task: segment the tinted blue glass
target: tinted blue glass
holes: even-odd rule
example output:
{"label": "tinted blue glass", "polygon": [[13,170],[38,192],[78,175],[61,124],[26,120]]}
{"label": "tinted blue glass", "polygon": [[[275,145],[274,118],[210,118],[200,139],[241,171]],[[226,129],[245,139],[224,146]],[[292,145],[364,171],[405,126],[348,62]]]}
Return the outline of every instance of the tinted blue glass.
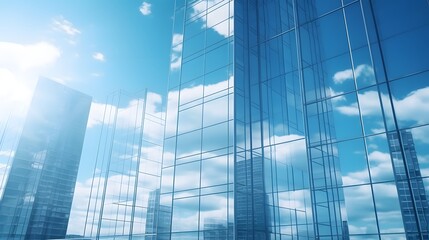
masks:
{"label": "tinted blue glass", "polygon": [[0,218],[3,219],[0,228],[0,238],[35,239],[65,238],[77,174],[91,101],[90,97],[48,79],[40,79],[36,88],[14,159],[0,204]]}
{"label": "tinted blue glass", "polygon": [[401,34],[383,41],[381,45],[382,47],[384,60],[386,64],[387,76],[391,80],[411,74],[417,73],[429,69],[429,63],[426,59],[429,54],[429,47],[426,40],[429,39],[429,25],[409,32]]}
{"label": "tinted blue glass", "polygon": [[416,29],[425,25],[429,24],[429,5],[427,1],[423,0],[408,1],[400,0],[394,0],[386,4],[381,1],[373,1],[372,4],[375,14],[375,18],[378,26],[381,39],[386,39],[395,35],[410,31]]}

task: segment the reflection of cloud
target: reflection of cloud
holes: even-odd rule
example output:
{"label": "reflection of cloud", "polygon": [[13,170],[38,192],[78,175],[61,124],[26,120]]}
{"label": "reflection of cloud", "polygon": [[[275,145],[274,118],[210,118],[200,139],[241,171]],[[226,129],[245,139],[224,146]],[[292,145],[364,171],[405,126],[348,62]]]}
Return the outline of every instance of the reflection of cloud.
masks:
{"label": "reflection of cloud", "polygon": [[[368,185],[362,185],[351,188],[344,188],[345,197],[345,201],[347,208],[347,212],[349,228],[351,234],[377,233],[373,204],[373,201],[370,186]],[[378,184],[374,185],[375,199],[380,227],[382,232],[388,232],[388,229],[402,229],[397,232],[403,232],[402,225],[402,219],[398,201],[397,200],[397,191],[394,183],[389,183],[387,184]]]}
{"label": "reflection of cloud", "polygon": [[45,66],[53,63],[59,58],[61,54],[59,49],[53,45],[47,42],[40,42],[33,44],[21,44],[9,42],[0,42],[0,65],[14,68],[17,67],[21,68],[23,70],[27,70],[31,68],[36,68]]}
{"label": "reflection of cloud", "polygon": [[333,96],[337,96],[342,94],[345,92],[337,92],[330,87],[326,90],[328,91],[327,93],[328,97],[333,97],[335,98],[333,98],[330,100],[334,103],[341,101],[343,101],[347,99],[344,96],[336,97]]}
{"label": "reflection of cloud", "polygon": [[[374,75],[374,69],[370,66],[366,64],[360,64],[362,65],[358,65],[354,70],[354,73],[356,78],[363,77],[370,77]],[[347,70],[340,71],[334,74],[333,79],[335,84],[340,84],[348,80],[353,80],[353,73],[352,69],[345,69]]]}
{"label": "reflection of cloud", "polygon": [[[220,35],[227,38],[230,34],[230,29],[228,29],[233,27],[232,18],[225,24],[218,24],[225,20],[229,19],[230,12],[233,12],[233,9],[229,9],[233,7],[233,4],[226,3],[226,5],[220,3],[221,7],[215,5],[222,2],[224,0],[207,0],[207,6],[204,4],[195,4],[193,7],[193,11],[192,15],[195,16],[200,14],[209,9],[210,12],[207,14],[207,18],[200,18],[200,20],[205,21],[203,27],[207,27],[211,28]],[[216,6],[213,8],[211,7]]]}
{"label": "reflection of cloud", "polygon": [[6,184],[7,176],[8,173],[10,168],[10,165],[3,163],[0,162],[0,199],[2,199],[3,191]]}
{"label": "reflection of cloud", "polygon": [[[109,104],[99,103],[94,102],[91,104],[91,108],[89,116],[88,121],[87,127],[93,127],[99,125],[103,123],[104,113],[106,108],[106,119],[104,119],[104,123],[113,124],[114,121],[113,116],[109,118],[109,114],[113,114],[117,109],[118,112],[117,122],[120,123],[117,127],[127,127],[134,126],[137,121],[136,116],[140,112],[141,116],[141,110],[143,103],[143,101],[133,100],[128,103],[126,107],[118,109],[114,106]],[[161,116],[163,113],[157,110],[162,100],[160,95],[155,93],[148,93],[147,97],[146,112],[155,116]]]}
{"label": "reflection of cloud", "polygon": [[[223,90],[228,89],[229,85],[233,80],[233,75],[229,79],[225,80],[221,79],[218,83],[207,85],[199,85],[188,88],[185,88],[179,91],[171,91],[168,93],[167,108],[168,116],[166,125],[170,127],[166,129],[167,134],[171,134],[176,130],[170,126],[176,126],[177,114],[177,106],[179,106],[179,95],[180,97],[180,104],[188,103],[202,98],[203,90],[206,95],[219,92]],[[228,108],[228,104],[232,104],[232,102],[228,102],[228,97],[223,97],[215,100],[214,101],[218,107],[214,107],[206,108],[204,114],[205,118],[210,120],[210,122],[215,123],[227,120],[230,112],[226,111]],[[181,131],[185,132],[197,128],[201,125],[201,109],[195,108],[190,108],[187,113],[181,115],[180,125]]]}
{"label": "reflection of cloud", "polygon": [[4,150],[0,151],[0,157],[14,157],[15,152],[12,150]]}
{"label": "reflection of cloud", "polygon": [[[427,107],[429,104],[429,87],[425,87],[411,92],[402,99],[397,99],[392,97],[393,104],[395,108],[397,119],[401,121],[411,121],[419,124],[423,124],[427,123],[427,116],[429,116],[429,108]],[[358,97],[362,116],[372,116],[380,114],[380,106],[379,93],[376,91],[366,91],[358,94]],[[336,110],[345,115],[352,116],[358,116],[359,111],[357,103],[350,103],[352,104],[341,106],[337,106]],[[385,94],[381,94],[382,102],[389,102],[389,97]],[[385,108],[385,111],[390,111],[389,108]],[[392,115],[388,112],[387,117]],[[420,135],[417,132],[416,135]]]}
{"label": "reflection of cloud", "polygon": [[97,60],[98,61],[103,62],[105,61],[105,57],[103,53],[99,52],[97,52],[92,55],[93,59]]}
{"label": "reflection of cloud", "polygon": [[54,21],[52,22],[55,30],[60,31],[70,36],[74,36],[81,33],[70,21],[66,20],[63,16],[60,16],[52,20]]}
{"label": "reflection of cloud", "polygon": [[[361,114],[365,116],[380,114],[380,108],[379,93],[376,91],[367,91],[363,93],[359,93],[358,96],[360,106]],[[345,115],[351,116],[355,116],[359,115],[359,111],[358,104],[356,103],[351,103],[353,104],[342,106],[338,106],[337,105],[336,110]],[[383,102],[388,101],[388,96],[387,96],[383,94],[380,96],[383,98]]]}
{"label": "reflection of cloud", "polygon": [[[368,158],[370,165],[371,173],[371,177],[376,181],[381,179],[392,178],[392,170],[390,154],[378,151],[373,151],[368,154]],[[361,169],[363,170],[348,173],[348,174],[343,176],[342,178],[344,185],[354,185],[364,183],[368,181],[368,169]]]}
{"label": "reflection of cloud", "polygon": [[142,13],[140,14],[147,16],[145,15],[150,15],[152,13],[151,10],[151,4],[147,2],[142,2],[142,4],[140,6],[139,11]]}
{"label": "reflection of cloud", "polygon": [[[301,170],[307,170],[307,157],[306,144],[303,136],[299,135],[291,134],[292,135],[275,136],[271,137],[271,143],[276,143],[275,147],[272,151],[274,159],[279,162],[292,166]],[[268,145],[269,144],[266,139],[264,144]]]}
{"label": "reflection of cloud", "polygon": [[429,107],[428,109],[429,101],[429,87],[425,87],[411,92],[405,97],[401,100],[393,99],[396,112],[398,113],[397,116],[399,120],[408,121],[415,121],[419,124],[427,123],[429,114]]}
{"label": "reflection of cloud", "polygon": [[172,46],[173,46],[172,51],[170,66],[171,71],[172,70],[176,70],[180,69],[182,60],[182,55],[181,57],[182,52],[182,48],[183,44],[182,45],[183,38],[183,34],[181,34],[175,33],[174,35],[173,33]]}
{"label": "reflection of cloud", "polygon": [[[101,177],[89,178],[82,182],[76,182],[73,200],[67,232],[69,234],[77,234],[82,235],[85,228],[85,221],[88,213],[88,221],[86,227],[86,235],[91,234],[91,227],[93,237],[97,228],[96,224],[98,220],[101,201],[102,186],[105,184],[105,178]],[[135,181],[135,177],[130,175],[122,174],[110,175],[108,179],[105,199],[105,203],[103,211],[103,221],[108,222],[108,219],[117,219],[119,224],[121,218],[130,218],[131,214],[131,206],[133,197],[132,192]],[[139,188],[136,198],[136,205],[135,226],[140,228],[144,227],[144,223],[146,218],[146,213],[141,211],[148,203],[149,192],[158,188],[160,180],[156,177],[152,177],[153,172],[150,174],[140,173],[138,183]],[[121,226],[103,225],[101,231],[101,235],[111,234],[115,229],[121,229]],[[91,188],[92,182],[94,182],[94,188],[92,191],[90,212],[87,212],[88,204],[90,200]],[[95,206],[97,207],[95,214],[95,222],[92,221]],[[96,200],[97,196],[97,186],[100,187],[98,194],[98,200]],[[126,204],[128,205],[127,209],[123,206]]]}

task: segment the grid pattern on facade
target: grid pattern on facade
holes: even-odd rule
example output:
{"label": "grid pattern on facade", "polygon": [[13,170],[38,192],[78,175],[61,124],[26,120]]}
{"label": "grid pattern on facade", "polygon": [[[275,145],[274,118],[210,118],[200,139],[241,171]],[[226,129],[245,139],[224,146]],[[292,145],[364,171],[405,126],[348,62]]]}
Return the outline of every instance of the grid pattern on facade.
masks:
{"label": "grid pattern on facade", "polygon": [[164,118],[161,112],[154,109],[147,109],[157,107],[148,102],[159,96],[149,92],[137,94],[131,94],[120,91],[109,95],[104,111],[104,118],[102,124],[95,163],[94,173],[86,218],[84,235],[97,238],[128,238],[132,236],[145,236],[149,239],[155,235],[157,230],[157,219],[164,216],[158,212],[167,210],[159,208],[159,192],[163,128],[164,128]]}
{"label": "grid pattern on facade", "polygon": [[41,78],[38,82],[14,158],[6,183],[0,206],[0,217],[2,221],[0,228],[0,238],[7,239],[39,239],[64,238],[66,234],[75,185],[91,101],[90,97],[53,81]]}

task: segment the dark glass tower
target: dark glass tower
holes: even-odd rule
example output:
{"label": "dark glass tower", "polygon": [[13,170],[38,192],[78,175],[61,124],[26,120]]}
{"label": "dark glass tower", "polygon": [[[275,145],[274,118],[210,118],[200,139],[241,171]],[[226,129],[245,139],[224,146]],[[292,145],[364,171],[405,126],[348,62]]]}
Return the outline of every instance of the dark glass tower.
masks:
{"label": "dark glass tower", "polygon": [[35,91],[20,140],[13,161],[0,205],[0,239],[38,239],[65,238],[69,217],[80,159],[89,111],[91,104],[91,97],[47,79],[40,79]]}
{"label": "dark glass tower", "polygon": [[[204,236],[222,235],[239,239],[427,239],[426,198],[425,193],[429,177],[429,110],[429,62],[426,58],[429,54],[429,6],[426,0],[405,1],[337,0],[328,1],[300,0],[176,0],[172,54],[169,88],[160,202],[172,208],[171,229],[164,233],[174,239],[200,239]],[[392,151],[391,141],[396,133],[398,146]],[[205,224],[216,218],[216,224]]]}
{"label": "dark glass tower", "polygon": [[[398,194],[405,231],[408,239],[419,239],[419,232],[424,232],[423,239],[428,239],[429,221],[429,203],[427,197],[424,181],[423,181],[416,150],[415,147],[412,132],[404,130],[401,130],[399,136],[397,132],[393,132],[388,134],[389,145],[393,161],[394,171]],[[410,199],[416,199],[413,203]]]}

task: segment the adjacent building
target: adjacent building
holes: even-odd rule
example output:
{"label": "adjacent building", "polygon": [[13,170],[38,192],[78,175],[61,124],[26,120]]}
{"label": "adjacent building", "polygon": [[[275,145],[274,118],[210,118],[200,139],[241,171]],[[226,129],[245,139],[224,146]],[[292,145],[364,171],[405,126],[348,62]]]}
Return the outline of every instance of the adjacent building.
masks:
{"label": "adjacent building", "polygon": [[[428,234],[429,222],[429,205],[425,185],[423,180],[415,147],[412,132],[406,130],[402,130],[398,133],[396,132],[392,132],[388,134],[389,145],[393,161],[395,178],[404,226],[405,231],[408,239],[419,239],[419,232],[423,232],[424,239],[429,238]],[[399,133],[402,139],[400,143]],[[409,200],[414,199],[414,202]]]}
{"label": "adjacent building", "polygon": [[99,239],[129,239],[133,238],[156,239],[166,239],[156,235],[158,230],[170,229],[171,215],[171,207],[160,204],[160,195],[159,191],[164,127],[165,119],[163,114],[160,110],[161,98],[158,94],[150,92],[128,93],[124,91],[117,91],[108,96],[103,113],[103,121],[99,128],[100,133],[89,197],[85,222],[84,236]]}
{"label": "adjacent building", "polygon": [[41,78],[37,84],[31,104],[8,177],[0,204],[0,239],[41,239],[64,238],[66,234],[79,164],[91,102],[91,97],[69,88],[56,82],[47,79]]}
{"label": "adjacent building", "polygon": [[[161,180],[160,203],[172,209],[170,230],[157,233],[167,235],[172,239],[197,239],[221,236],[236,239],[428,239],[426,189],[429,175],[429,166],[425,156],[429,156],[427,133],[429,129],[428,107],[429,81],[429,44],[429,6],[426,0],[407,1],[345,0],[324,1],[302,0],[228,0],[190,1],[176,0],[171,64]],[[216,224],[208,224],[211,219],[216,219]],[[397,143],[393,150],[392,141]]]}

